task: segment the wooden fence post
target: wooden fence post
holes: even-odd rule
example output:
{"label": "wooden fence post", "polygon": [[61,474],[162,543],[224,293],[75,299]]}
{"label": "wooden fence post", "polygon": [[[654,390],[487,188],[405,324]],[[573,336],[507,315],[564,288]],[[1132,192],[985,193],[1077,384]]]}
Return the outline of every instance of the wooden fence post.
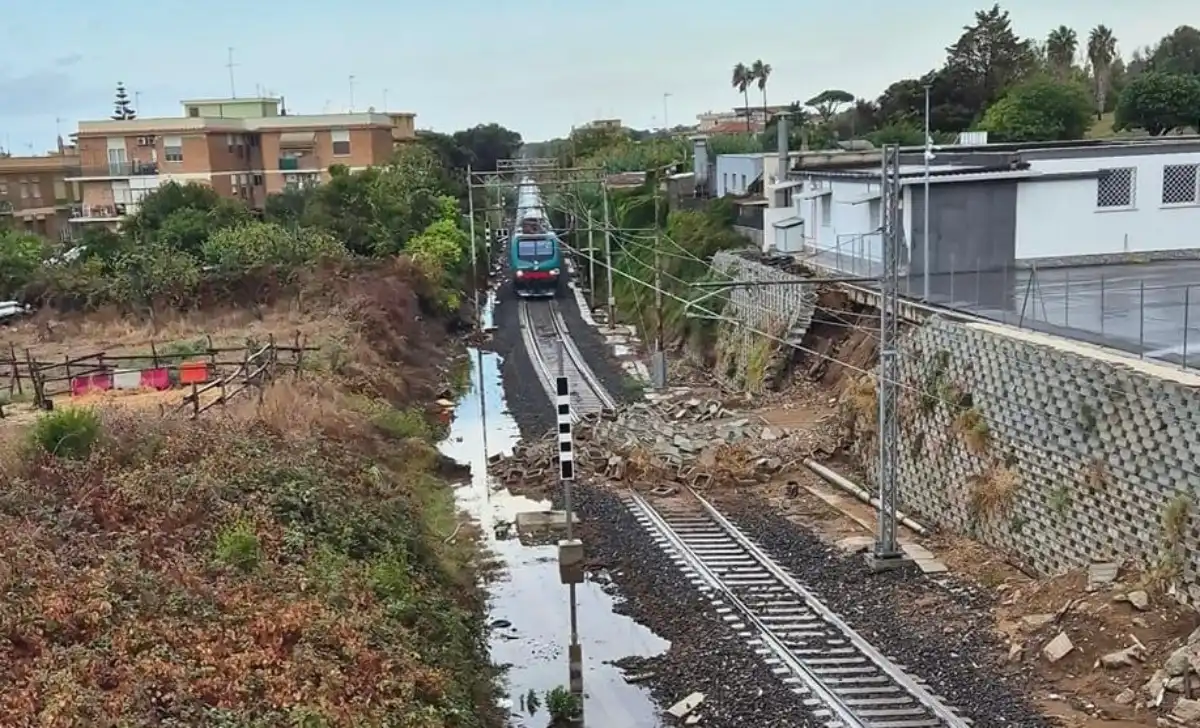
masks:
{"label": "wooden fence post", "polygon": [[159,357],[156,348],[155,343],[152,339],[150,343],[152,361],[152,365],[154,369],[159,369]]}
{"label": "wooden fence post", "polygon": [[198,388],[196,382],[192,382],[192,400],[193,410],[192,419],[197,419],[200,413],[199,408],[200,406],[198,394]]}
{"label": "wooden fence post", "polygon": [[14,345],[10,341],[10,357],[12,365],[12,369],[13,385],[18,395],[23,395],[22,377],[21,377]]}

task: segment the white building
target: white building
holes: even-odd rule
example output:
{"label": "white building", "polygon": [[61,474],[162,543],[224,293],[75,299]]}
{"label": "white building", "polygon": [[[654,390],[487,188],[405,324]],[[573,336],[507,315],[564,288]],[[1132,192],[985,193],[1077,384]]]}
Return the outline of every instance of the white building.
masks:
{"label": "white building", "polygon": [[[1004,144],[968,150],[941,150],[930,172],[930,274],[993,269],[1007,265],[1046,266],[1084,264],[1134,258],[1177,257],[1181,252],[1200,249],[1200,139],[1183,139],[1018,149]],[[880,172],[874,167],[831,171],[817,167],[794,172],[788,182],[767,187],[776,205],[764,215],[764,228],[788,220],[793,233],[764,232],[764,244],[788,253],[804,248],[819,255],[821,262],[844,271],[865,272],[881,259],[880,230],[881,221]],[[903,255],[914,274],[923,271],[924,166],[918,153],[902,157],[902,235],[910,243]]]}

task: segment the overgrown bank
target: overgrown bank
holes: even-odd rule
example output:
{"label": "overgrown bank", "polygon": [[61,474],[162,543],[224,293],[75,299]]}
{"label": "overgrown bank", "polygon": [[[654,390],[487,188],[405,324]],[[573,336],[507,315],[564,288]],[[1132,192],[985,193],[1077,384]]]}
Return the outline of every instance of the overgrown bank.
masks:
{"label": "overgrown bank", "polygon": [[139,725],[282,726],[490,726],[494,701],[473,542],[460,525],[434,444],[441,434],[426,410],[452,372],[444,308],[422,275],[401,259],[328,282],[305,294],[310,313],[346,324],[331,331],[312,367],[296,377],[273,382],[259,404],[251,399],[195,423],[110,409],[58,409],[27,429],[0,428],[4,488],[0,493],[0,634],[0,656],[7,668],[0,677],[0,724],[16,726]]}

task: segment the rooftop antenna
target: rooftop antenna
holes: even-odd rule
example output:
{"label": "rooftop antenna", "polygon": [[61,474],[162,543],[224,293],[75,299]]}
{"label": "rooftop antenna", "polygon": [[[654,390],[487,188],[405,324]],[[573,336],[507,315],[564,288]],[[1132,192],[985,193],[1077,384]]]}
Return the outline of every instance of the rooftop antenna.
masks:
{"label": "rooftop antenna", "polygon": [[236,94],[234,68],[238,65],[234,63],[234,47],[228,47],[227,63],[226,65],[229,73],[230,93],[230,98],[237,99]]}

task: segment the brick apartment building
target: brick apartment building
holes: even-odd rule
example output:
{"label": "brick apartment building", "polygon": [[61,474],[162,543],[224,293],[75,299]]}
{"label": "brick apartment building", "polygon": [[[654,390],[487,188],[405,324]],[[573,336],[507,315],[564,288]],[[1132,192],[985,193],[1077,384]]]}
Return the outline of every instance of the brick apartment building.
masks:
{"label": "brick apartment building", "polygon": [[0,156],[0,228],[8,228],[30,232],[54,239],[65,239],[69,234],[68,220],[73,206],[80,198],[78,185],[66,180],[79,174],[79,158],[74,148],[64,146],[60,138],[58,150],[42,156]]}
{"label": "brick apartment building", "polygon": [[183,101],[184,116],[172,118],[141,118],[134,120],[80,121],[77,139],[80,172],[70,180],[80,184],[81,199],[70,220],[77,225],[98,224],[115,225],[122,217],[135,211],[142,197],[167,181],[198,182],[211,185],[221,195],[242,199],[252,207],[261,208],[269,194],[281,192],[288,186],[328,180],[330,166],[343,165],[355,170],[387,162],[397,145],[415,139],[414,113],[358,113],[310,115],[290,115],[281,109],[281,98],[254,98]]}

